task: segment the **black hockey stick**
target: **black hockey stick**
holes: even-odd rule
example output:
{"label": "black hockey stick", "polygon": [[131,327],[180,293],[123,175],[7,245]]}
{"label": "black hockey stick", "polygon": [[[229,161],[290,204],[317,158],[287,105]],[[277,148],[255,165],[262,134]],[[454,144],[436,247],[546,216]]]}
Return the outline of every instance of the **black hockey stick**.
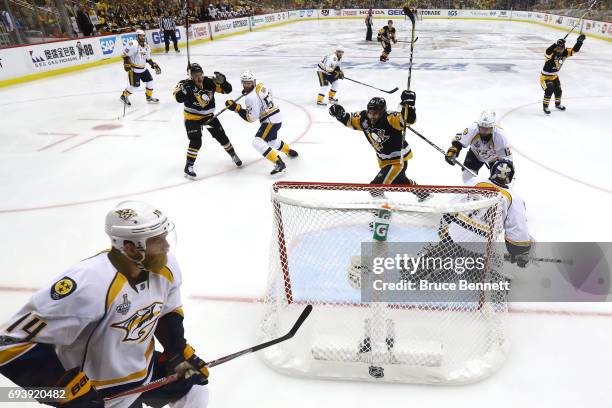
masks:
{"label": "black hockey stick", "polygon": [[[313,309],[312,305],[307,305],[300,315],[295,323],[288,333],[283,336],[226,356],[211,361],[205,364],[210,368],[227,362],[244,355],[252,353],[290,339],[294,336],[307,318]],[[163,378],[108,397],[103,399],[105,402],[125,397],[131,395],[138,394],[158,388],[176,381],[179,379],[178,374],[173,374]]]}
{"label": "black hockey stick", "polygon": [[[582,15],[578,21],[578,23],[572,27],[572,29],[562,38],[565,39],[574,31],[574,29],[579,25],[581,25],[582,21],[586,15],[590,12],[597,2],[597,0],[595,0],[589,7],[586,12]],[[582,29],[581,32],[582,34]]]}
{"label": "black hockey stick", "polygon": [[[570,265],[574,265],[572,260],[567,260],[555,258],[532,257],[531,257],[527,258],[531,261],[536,262],[557,263]],[[511,258],[509,254],[504,254],[504,261],[509,262]]]}
{"label": "black hockey stick", "polygon": [[385,90],[375,87],[371,85],[367,84],[361,82],[345,76],[344,79],[366,86],[380,91],[386,93],[391,94],[397,91],[400,88],[396,87],[391,90]]}
{"label": "black hockey stick", "polygon": [[410,20],[412,24],[411,34],[410,49],[409,72],[407,82],[407,90],[410,90],[411,78],[412,69],[413,61],[414,45],[416,41],[415,38],[415,28],[416,30],[415,22],[416,24],[415,16],[408,6],[404,6],[403,10]]}
{"label": "black hockey stick", "polygon": [[[420,133],[411,127],[409,126],[406,128],[408,129],[415,134],[425,141],[441,153],[446,157],[446,152],[443,150]],[[463,170],[468,172],[471,174],[476,178],[477,174],[455,159],[455,163],[459,165]]]}
{"label": "black hockey stick", "polygon": [[187,67],[187,74],[190,75],[190,65],[191,67],[190,59],[189,38],[189,25],[188,0],[185,0],[185,5],[184,10],[185,16],[185,20],[186,42],[186,50],[188,62]]}
{"label": "black hockey stick", "polygon": [[[217,113],[212,117],[205,122],[204,125],[206,125],[216,118],[224,112],[230,108],[226,107],[225,107]],[[236,102],[243,98],[246,95],[244,94],[243,94],[233,101]]]}

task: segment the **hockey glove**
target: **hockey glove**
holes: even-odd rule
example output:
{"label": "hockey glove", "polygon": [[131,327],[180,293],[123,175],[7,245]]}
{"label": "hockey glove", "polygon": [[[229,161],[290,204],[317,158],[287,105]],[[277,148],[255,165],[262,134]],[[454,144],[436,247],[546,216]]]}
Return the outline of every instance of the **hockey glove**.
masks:
{"label": "hockey glove", "polygon": [[233,100],[230,99],[225,102],[226,107],[230,110],[232,111],[239,112],[241,108],[240,104],[238,104]]}
{"label": "hockey glove", "polygon": [[412,91],[404,90],[401,95],[401,104],[403,105],[405,104],[412,108],[414,108],[416,99],[416,93]]}
{"label": "hockey glove", "polygon": [[66,371],[54,386],[64,389],[64,398],[58,400],[57,406],[64,408],[104,408],[104,402],[99,396],[97,391],[91,383],[89,379],[84,372],[80,371],[78,367]]}
{"label": "hockey glove", "polygon": [[339,120],[343,119],[346,113],[344,108],[340,105],[339,104],[335,104],[330,106],[329,111],[329,115],[333,116]]}
{"label": "hockey glove", "polygon": [[196,384],[202,385],[206,385],[208,382],[209,371],[204,361],[195,354],[195,350],[188,344],[186,344],[182,355],[178,354],[169,358],[167,361],[168,366],[173,368],[176,373],[182,378],[188,379],[192,377]]}
{"label": "hockey glove", "polygon": [[525,268],[527,264],[528,264],[530,260],[529,257],[529,253],[524,253],[520,254],[510,254],[510,262],[514,264],[515,262],[519,268]]}
{"label": "hockey glove", "polygon": [[577,43],[578,42],[582,43],[586,38],[587,37],[583,34],[580,34],[577,39]]}
{"label": "hockey glove", "polygon": [[123,66],[125,71],[128,72],[132,71],[131,70],[131,63],[126,63],[124,62]]}
{"label": "hockey glove", "polygon": [[447,163],[454,166],[456,163],[456,159],[458,152],[457,148],[453,146],[451,146],[448,150],[446,154],[445,159]]}
{"label": "hockey glove", "polygon": [[215,75],[213,80],[216,84],[220,85],[226,82],[226,76],[223,74],[219,72],[214,72],[214,76]]}
{"label": "hockey glove", "polygon": [[338,67],[336,67],[336,69],[334,71],[334,78],[337,79],[344,79],[344,74],[342,70]]}

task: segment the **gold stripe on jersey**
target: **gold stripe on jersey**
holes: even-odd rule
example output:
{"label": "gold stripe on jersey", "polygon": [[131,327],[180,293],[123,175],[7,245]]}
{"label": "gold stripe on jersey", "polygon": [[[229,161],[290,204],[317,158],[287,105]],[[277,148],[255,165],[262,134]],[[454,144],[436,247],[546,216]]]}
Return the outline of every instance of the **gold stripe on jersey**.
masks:
{"label": "gold stripe on jersey", "polygon": [[197,121],[205,119],[210,118],[214,115],[210,114],[202,115],[199,115],[185,111],[184,112],[184,119],[187,120],[192,120]]}
{"label": "gold stripe on jersey", "polygon": [[[400,160],[398,156],[398,158],[388,159],[382,159],[377,156],[379,167],[379,168],[383,168],[390,165],[394,165],[400,163]],[[405,162],[413,158],[413,154],[411,150],[410,150],[403,155],[403,161]]]}
{"label": "gold stripe on jersey", "polygon": [[512,197],[510,193],[504,189],[501,188],[493,183],[484,182],[476,183],[476,187],[490,187],[494,188],[507,198],[509,202],[509,207],[512,203]]}
{"label": "gold stripe on jersey", "polygon": [[184,317],[184,312],[182,307],[177,307],[179,308],[174,309],[172,312],[176,313],[183,317]]}
{"label": "gold stripe on jersey", "polygon": [[147,375],[149,369],[150,361],[151,356],[154,350],[154,340],[152,339],[145,353],[145,357],[147,361],[146,367],[142,370],[135,372],[123,377],[113,379],[101,380],[91,380],[92,386],[99,387],[118,384],[132,381],[142,379]]}
{"label": "gold stripe on jersey", "polygon": [[261,122],[267,119],[273,115],[281,111],[280,110],[277,106],[270,111],[265,111],[263,115],[259,117],[260,122]]}
{"label": "gold stripe on jersey", "polygon": [[175,280],[171,271],[167,266],[163,266],[161,269],[157,270],[151,271],[152,272],[159,275],[163,276],[165,278],[171,283]]}
{"label": "gold stripe on jersey", "polygon": [[507,242],[515,246],[520,246],[527,247],[531,246],[532,242],[530,241],[522,241],[524,242],[510,240],[510,239],[506,237],[505,240]]}
{"label": "gold stripe on jersey", "polygon": [[403,130],[403,125],[404,123],[399,112],[395,112],[387,115],[387,120],[388,122],[391,126],[392,127],[397,130]]}
{"label": "gold stripe on jersey", "polygon": [[107,293],[106,304],[106,309],[108,309],[115,299],[119,294],[125,284],[128,282],[126,276],[121,273],[122,272],[117,272],[113,280],[110,285]]}
{"label": "gold stripe on jersey", "polygon": [[259,97],[259,92],[260,92],[263,86],[263,83],[258,83],[256,86],[256,92]]}
{"label": "gold stripe on jersey", "polygon": [[27,352],[37,344],[35,343],[31,343],[27,343],[18,345],[10,347],[6,349],[0,351],[0,366],[4,365],[19,357]]}
{"label": "gold stripe on jersey", "polygon": [[[458,213],[456,217],[459,221],[473,228],[478,231],[474,231],[474,232],[478,232],[479,231],[486,235],[490,231],[490,227],[488,225],[481,223],[477,222],[468,216],[462,213]],[[481,235],[483,234],[478,234]]]}

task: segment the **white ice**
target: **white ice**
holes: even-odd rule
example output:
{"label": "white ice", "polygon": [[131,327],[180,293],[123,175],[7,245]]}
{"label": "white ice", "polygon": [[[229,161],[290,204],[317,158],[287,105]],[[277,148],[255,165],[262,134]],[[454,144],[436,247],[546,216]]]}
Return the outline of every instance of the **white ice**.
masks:
{"label": "white ice", "polygon": [[[126,80],[120,62],[0,90],[0,222],[4,273],[0,274],[1,321],[12,315],[30,294],[69,266],[107,246],[102,217],[116,202],[130,198],[151,202],[166,210],[177,226],[179,237],[178,255],[184,272],[187,338],[209,360],[253,344],[262,306],[252,302],[263,295],[267,275],[272,213],[269,196],[271,165],[250,146],[257,125],[244,122],[230,111],[220,118],[245,166],[237,170],[224,151],[206,132],[196,167],[200,179],[191,182],[182,177],[187,140],[182,121],[182,106],[172,100],[171,90],[185,74],[185,54],[154,54],[164,72],[154,80],[159,105],[146,105],[143,91],[136,93],[124,119],[118,98]],[[545,48],[564,33],[527,23],[425,20],[418,26],[412,85],[417,94],[418,123],[414,127],[443,148],[485,108],[495,109],[511,140],[517,172],[515,189],[526,200],[531,234],[539,241],[605,241],[610,239],[612,193],[609,124],[612,102],[611,43],[588,38],[579,54],[567,60],[560,74],[567,111],[543,115],[539,76]],[[361,384],[288,378],[269,369],[253,355],[211,370],[211,407],[263,406],[282,407],[403,405],[432,407],[473,406],[608,407],[612,307],[605,305],[516,305],[508,319],[513,352],[500,372],[482,383],[461,387]],[[385,66],[378,63],[379,44],[365,42],[362,21],[304,21],[191,47],[191,60],[200,63],[209,75],[214,69],[225,73],[236,89],[240,72],[249,68],[272,90],[285,119],[279,136],[301,153],[299,159],[287,160],[288,170],[283,180],[350,182],[369,182],[378,171],[374,154],[361,134],[344,128],[314,103],[319,86],[313,66],[337,44],[345,45],[345,75],[385,88],[405,87],[410,49],[398,43]],[[422,184],[460,185],[459,169],[446,165],[441,155],[421,140],[408,135],[414,153],[407,174]],[[372,96],[385,96],[390,107],[397,107],[399,92],[389,96],[344,80],[337,96],[347,111],[361,110]],[[401,38],[407,37],[404,23],[398,23]]]}

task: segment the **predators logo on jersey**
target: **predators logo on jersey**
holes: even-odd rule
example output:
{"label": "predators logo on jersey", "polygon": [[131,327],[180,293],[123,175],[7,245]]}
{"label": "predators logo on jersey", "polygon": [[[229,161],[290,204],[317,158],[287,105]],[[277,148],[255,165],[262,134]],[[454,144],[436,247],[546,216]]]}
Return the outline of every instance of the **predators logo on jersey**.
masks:
{"label": "predators logo on jersey", "polygon": [[122,341],[135,342],[142,342],[149,337],[155,327],[158,318],[162,310],[163,303],[159,302],[155,302],[150,305],[138,310],[128,318],[120,322],[109,325],[114,328],[125,330],[125,335]]}

